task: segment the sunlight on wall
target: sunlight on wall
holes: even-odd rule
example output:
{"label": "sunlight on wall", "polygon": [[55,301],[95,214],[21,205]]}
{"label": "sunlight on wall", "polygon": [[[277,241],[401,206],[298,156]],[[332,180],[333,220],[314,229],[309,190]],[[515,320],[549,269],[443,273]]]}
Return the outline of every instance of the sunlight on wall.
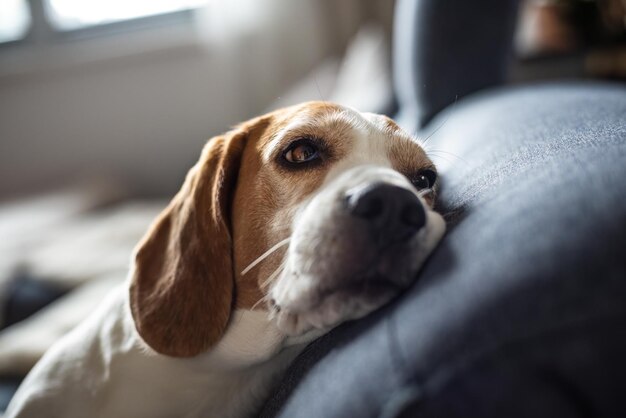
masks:
{"label": "sunlight on wall", "polygon": [[0,43],[21,39],[27,31],[30,25],[30,14],[25,0],[2,0],[0,3]]}
{"label": "sunlight on wall", "polygon": [[58,30],[70,30],[107,23],[115,22],[137,18],[162,14],[178,11],[192,9],[206,4],[209,0],[93,0],[89,1],[79,0],[48,0],[47,5],[51,17],[52,25]]}

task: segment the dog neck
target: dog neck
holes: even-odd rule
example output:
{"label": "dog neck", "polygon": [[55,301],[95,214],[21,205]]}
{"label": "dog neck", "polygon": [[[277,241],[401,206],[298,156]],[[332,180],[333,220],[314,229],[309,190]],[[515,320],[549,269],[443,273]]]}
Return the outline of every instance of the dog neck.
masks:
{"label": "dog neck", "polygon": [[[188,411],[180,416],[205,416],[238,417],[253,415],[260,408],[281,375],[304,346],[300,341],[290,340],[276,328],[274,324],[268,317],[267,312],[239,310],[233,313],[227,332],[219,343],[207,353],[188,359],[173,358],[146,351],[145,346],[130,352],[131,363],[146,361],[154,364],[141,366],[142,372],[147,369],[158,370],[163,382],[155,386],[151,382],[148,393],[143,393],[151,402],[161,396],[168,401],[161,407],[178,411]],[[153,411],[154,405],[148,407]]]}
{"label": "dog neck", "polygon": [[[175,358],[158,354],[147,347],[140,338],[129,314],[128,300],[123,298],[112,298],[108,307],[103,307],[91,320],[100,323],[82,325],[97,332],[89,346],[82,345],[85,351],[77,357],[90,359],[86,365],[91,375],[103,377],[87,384],[75,382],[76,393],[66,395],[89,402],[90,393],[96,392],[107,395],[102,404],[100,416],[132,416],[136,418],[160,416],[201,417],[209,416],[230,417],[242,417],[254,415],[259,410],[284,371],[304,346],[305,340],[288,338],[278,330],[264,311],[234,311],[226,333],[219,343],[208,352],[192,358]],[[84,337],[84,331],[75,334]]]}
{"label": "dog neck", "polygon": [[8,412],[21,410],[26,416],[49,416],[51,411],[64,411],[64,417],[84,417],[87,410],[95,417],[120,417],[149,418],[157,416],[199,417],[214,416],[229,418],[253,416],[261,407],[279,378],[295,357],[315,335],[291,340],[278,331],[264,311],[234,311],[226,333],[217,345],[208,352],[192,358],[178,358],[161,355],[149,349],[139,336],[130,315],[126,288],[120,287],[109,296],[92,315],[49,350],[24,381],[24,390],[18,391]]}

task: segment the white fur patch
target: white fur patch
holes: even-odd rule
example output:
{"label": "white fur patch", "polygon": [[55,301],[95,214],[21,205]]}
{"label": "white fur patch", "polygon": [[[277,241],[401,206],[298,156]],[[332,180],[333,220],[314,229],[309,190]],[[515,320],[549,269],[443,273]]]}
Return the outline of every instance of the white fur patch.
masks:
{"label": "white fur patch", "polygon": [[[346,156],[334,164],[328,172],[321,188],[316,194],[301,205],[294,218],[291,242],[285,260],[285,267],[272,286],[270,295],[280,309],[276,314],[277,326],[288,335],[305,335],[313,330],[326,330],[346,320],[358,318],[370,312],[389,300],[398,290],[381,288],[379,294],[368,294],[351,297],[350,291],[342,291],[342,281],[349,283],[353,277],[363,273],[359,266],[367,267],[367,263],[378,256],[373,244],[362,244],[368,239],[346,226],[352,221],[346,214],[345,199],[346,192],[353,187],[383,182],[407,189],[419,196],[406,177],[393,169],[389,156],[392,132],[383,116],[371,114],[361,114],[349,108],[326,116],[334,122],[351,125],[351,141]],[[440,215],[432,211],[424,200],[420,197],[424,209],[427,213],[426,224],[407,246],[406,255],[402,260],[393,260],[404,267],[397,270],[397,275],[407,282],[415,275],[428,255],[434,248],[445,231],[445,224]],[[341,290],[327,296],[319,296],[335,285]],[[296,123],[311,123],[305,118]],[[359,293],[358,285],[352,292]],[[393,261],[381,260],[389,265]]]}
{"label": "white fur patch", "polygon": [[[238,310],[233,312],[225,335],[210,351],[192,358],[174,358],[158,354],[146,346],[135,329],[128,302],[128,284],[115,290],[93,314],[53,346],[27,377],[10,404],[6,417],[37,418],[44,416],[79,418],[90,416],[144,418],[162,416],[235,418],[254,415],[262,405],[278,378],[305,345],[341,322],[361,317],[379,307],[408,285],[444,233],[445,225],[442,218],[421,201],[426,213],[426,225],[397,247],[382,249],[374,245],[366,227],[357,227],[346,210],[346,191],[353,187],[382,182],[417,192],[405,177],[393,169],[389,156],[391,130],[383,117],[346,108],[316,118],[304,113],[294,119],[274,137],[261,156],[267,164],[289,131],[305,126],[314,129],[320,126],[348,125],[347,155],[330,168],[319,190],[296,207],[285,208],[274,217],[268,228],[285,229],[284,222],[292,221],[292,235],[286,255],[284,270],[271,285],[269,295],[281,310],[263,311]],[[394,276],[395,282],[367,281],[372,273],[381,277]]]}

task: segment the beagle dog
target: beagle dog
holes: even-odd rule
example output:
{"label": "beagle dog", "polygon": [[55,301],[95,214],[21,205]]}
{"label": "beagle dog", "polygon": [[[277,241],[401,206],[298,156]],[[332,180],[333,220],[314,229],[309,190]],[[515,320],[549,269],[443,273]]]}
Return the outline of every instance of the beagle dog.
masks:
{"label": "beagle dog", "polygon": [[248,417],[257,413],[275,383],[303,346],[344,321],[359,318],[382,306],[412,282],[418,270],[445,232],[445,221],[433,210],[436,170],[420,145],[389,118],[323,102],[311,102],[273,112],[251,120],[207,143],[197,164],[190,170],[182,187],[137,246],[127,284],[112,292],[89,317],[52,347],[30,372],[9,405],[6,417],[53,418],[115,417],[119,418],[190,417]]}

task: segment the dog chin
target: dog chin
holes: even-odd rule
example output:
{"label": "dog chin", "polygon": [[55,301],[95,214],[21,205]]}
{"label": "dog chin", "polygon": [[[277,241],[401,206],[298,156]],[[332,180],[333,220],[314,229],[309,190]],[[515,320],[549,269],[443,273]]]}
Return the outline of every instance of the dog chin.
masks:
{"label": "dog chin", "polygon": [[439,214],[429,210],[427,227],[418,234],[413,245],[406,247],[389,248],[385,253],[379,254],[377,262],[368,268],[371,273],[365,275],[354,272],[335,272],[344,279],[324,280],[315,274],[305,274],[301,271],[287,267],[275,283],[272,293],[271,314],[280,330],[290,337],[301,337],[315,331],[327,331],[343,322],[360,318],[381,307],[411,285],[425,260],[436,246],[445,231],[445,223]]}
{"label": "dog chin", "polygon": [[[390,251],[380,254],[377,262],[369,265],[368,273],[344,272],[338,275],[344,279],[323,280],[319,277],[303,275],[299,273],[283,273],[287,275],[298,276],[298,280],[280,277],[281,284],[290,283],[290,286],[276,286],[274,295],[272,313],[280,330],[291,337],[302,335],[312,330],[328,330],[346,321],[358,319],[381,307],[410,285],[418,270],[408,261],[416,258],[408,256],[416,251],[409,252],[405,250],[400,257]],[[390,268],[391,263],[394,267]]]}
{"label": "dog chin", "polygon": [[370,281],[356,281],[352,284],[341,286],[334,289],[325,291],[318,299],[318,303],[308,309],[295,311],[285,308],[275,309],[274,313],[277,325],[280,330],[289,336],[299,336],[312,330],[328,330],[346,321],[361,318],[385,304],[400,292],[402,289],[388,280],[374,279]]}

